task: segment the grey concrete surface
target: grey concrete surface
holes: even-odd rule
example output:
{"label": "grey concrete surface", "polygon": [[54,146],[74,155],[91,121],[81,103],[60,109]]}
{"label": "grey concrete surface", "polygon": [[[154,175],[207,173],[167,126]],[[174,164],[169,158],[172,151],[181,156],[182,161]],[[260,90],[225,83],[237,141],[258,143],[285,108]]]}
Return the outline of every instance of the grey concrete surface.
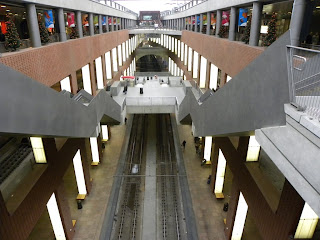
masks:
{"label": "grey concrete surface", "polygon": [[[156,164],[157,152],[156,145],[157,147],[156,140],[157,140],[156,135],[156,120],[148,121],[147,139],[146,148],[146,168],[145,173],[146,177],[145,184],[145,188],[143,206],[143,213],[142,236],[142,240],[156,240],[157,211],[156,203],[157,203],[156,169],[157,165]],[[155,118],[155,116],[149,116],[149,118]]]}
{"label": "grey concrete surface", "polygon": [[290,44],[290,35],[288,31],[236,76],[200,105],[192,92],[187,92],[188,97],[184,100],[190,108],[191,117],[197,131],[200,136],[212,136],[236,134],[246,134],[260,128],[272,126],[280,126],[286,124],[284,109],[284,104],[289,102],[289,96],[286,55],[286,45]]}
{"label": "grey concrete surface", "polygon": [[54,90],[0,63],[1,82],[0,95],[0,111],[4,113],[0,117],[0,133],[5,134],[25,134],[39,136],[76,137],[88,137],[96,135],[96,128],[103,115],[107,115],[119,122],[121,121],[121,107],[105,91],[101,91],[93,98],[88,106],[84,106],[83,104],[65,96],[61,93]]}
{"label": "grey concrete surface", "polygon": [[40,5],[48,7],[57,8],[61,8],[71,10],[78,10],[87,13],[91,12],[92,13],[106,15],[110,15],[118,17],[121,17],[134,20],[137,20],[137,16],[129,13],[130,12],[126,12],[116,9],[110,7],[95,1],[91,1],[89,0],[85,1],[71,0],[66,1],[60,0],[13,0],[13,2],[33,3],[37,5]]}
{"label": "grey concrete surface", "polygon": [[312,135],[312,132],[305,131],[304,127],[288,116],[286,125],[281,127],[277,127],[263,128],[255,132],[257,140],[265,151],[283,174],[286,177],[301,196],[311,207],[320,216],[320,177],[319,173],[320,165],[319,159],[320,153],[320,139],[307,135]]}

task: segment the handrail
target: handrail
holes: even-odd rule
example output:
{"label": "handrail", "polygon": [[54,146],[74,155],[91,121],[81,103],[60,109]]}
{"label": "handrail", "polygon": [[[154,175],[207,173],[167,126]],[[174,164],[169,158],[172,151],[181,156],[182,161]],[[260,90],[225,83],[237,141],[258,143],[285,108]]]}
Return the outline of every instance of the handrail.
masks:
{"label": "handrail", "polygon": [[320,122],[320,71],[319,67],[320,63],[320,51],[312,49],[307,49],[305,48],[287,45],[287,51],[289,83],[291,95],[291,100],[296,106],[297,104],[299,110],[302,110],[309,115],[319,120]]}

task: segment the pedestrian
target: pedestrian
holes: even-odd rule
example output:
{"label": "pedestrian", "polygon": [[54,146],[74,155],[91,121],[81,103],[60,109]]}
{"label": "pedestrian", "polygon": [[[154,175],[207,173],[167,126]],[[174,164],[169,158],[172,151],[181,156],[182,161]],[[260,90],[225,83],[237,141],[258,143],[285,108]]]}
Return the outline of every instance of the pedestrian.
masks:
{"label": "pedestrian", "polygon": [[186,143],[185,139],[182,143],[183,148],[185,149]]}
{"label": "pedestrian", "polygon": [[127,118],[125,116],[125,126],[127,122]]}

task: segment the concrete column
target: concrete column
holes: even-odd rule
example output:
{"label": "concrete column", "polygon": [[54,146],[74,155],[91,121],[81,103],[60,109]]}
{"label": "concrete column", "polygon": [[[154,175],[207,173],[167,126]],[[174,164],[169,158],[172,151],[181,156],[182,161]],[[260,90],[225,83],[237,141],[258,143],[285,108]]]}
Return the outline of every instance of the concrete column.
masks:
{"label": "concrete column", "polygon": [[114,19],[112,15],[111,18],[111,32],[114,31]]}
{"label": "concrete column", "polygon": [[93,61],[89,63],[90,77],[91,83],[92,95],[95,96],[96,96],[97,92],[97,83],[95,71],[95,65]]}
{"label": "concrete column", "polygon": [[217,10],[216,19],[216,31],[215,36],[218,37],[219,37],[218,33],[219,33],[221,25],[222,17],[222,12],[221,10]]}
{"label": "concrete column", "polygon": [[67,238],[68,239],[73,239],[74,233],[75,235],[75,229],[72,223],[71,213],[70,210],[69,206],[68,201],[65,190],[64,182],[62,181],[59,186],[55,191],[55,195],[58,207],[59,207],[59,211],[63,225],[64,231]]}
{"label": "concrete column", "polygon": [[98,15],[98,19],[99,29],[99,34],[102,34],[103,33],[102,26],[102,16],[100,15]]}
{"label": "concrete column", "polygon": [[106,16],[106,32],[109,32],[109,16],[106,15],[105,18]]}
{"label": "concrete column", "polygon": [[210,81],[210,73],[211,61],[210,63],[208,59],[207,61],[206,72],[207,73],[206,76],[205,89],[209,89]]}
{"label": "concrete column", "polygon": [[77,11],[75,12],[76,16],[76,23],[79,36],[79,38],[82,38],[83,37],[83,33],[82,20],[81,11]]}
{"label": "concrete column", "polygon": [[229,26],[229,40],[231,41],[235,41],[236,24],[237,16],[237,8],[235,7],[231,7],[231,9],[230,14],[231,14]]}
{"label": "concrete column", "polygon": [[211,13],[209,12],[207,12],[207,23],[206,34],[209,35],[210,35],[211,25]]}
{"label": "concrete column", "polygon": [[30,37],[31,41],[32,47],[39,47],[41,46],[41,42],[39,29],[36,10],[35,4],[26,4],[27,16],[27,20]]}
{"label": "concrete column", "polygon": [[59,23],[59,32],[60,42],[63,42],[67,40],[65,27],[65,23],[63,10],[62,8],[58,8],[56,12],[57,12],[57,19]]}
{"label": "concrete column", "polygon": [[202,33],[203,25],[203,15],[201,12],[200,17],[200,33]]}
{"label": "concrete column", "polygon": [[295,0],[294,3],[291,17],[290,28],[291,41],[291,45],[295,46],[299,46],[300,44],[300,36],[304,18],[304,15],[306,7],[307,1],[305,0]]}
{"label": "concrete column", "polygon": [[261,24],[262,6],[263,8],[262,2],[254,2],[253,4],[253,8],[251,22],[250,34],[249,45],[254,46],[258,46],[260,35]]}
{"label": "concrete column", "polygon": [[102,67],[103,79],[103,83],[105,87],[107,83],[107,78],[106,67],[106,63],[105,54],[102,54],[101,58],[102,62]]}
{"label": "concrete column", "polygon": [[90,36],[94,36],[94,29],[93,14],[91,13],[88,14],[89,18],[89,32]]}

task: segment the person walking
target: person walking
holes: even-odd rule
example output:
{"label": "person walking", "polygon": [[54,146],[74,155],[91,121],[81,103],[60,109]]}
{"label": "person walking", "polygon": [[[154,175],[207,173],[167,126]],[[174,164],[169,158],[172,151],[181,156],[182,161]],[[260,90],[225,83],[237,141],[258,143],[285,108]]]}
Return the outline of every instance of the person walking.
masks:
{"label": "person walking", "polygon": [[182,146],[185,150],[186,143],[185,139],[182,143]]}

